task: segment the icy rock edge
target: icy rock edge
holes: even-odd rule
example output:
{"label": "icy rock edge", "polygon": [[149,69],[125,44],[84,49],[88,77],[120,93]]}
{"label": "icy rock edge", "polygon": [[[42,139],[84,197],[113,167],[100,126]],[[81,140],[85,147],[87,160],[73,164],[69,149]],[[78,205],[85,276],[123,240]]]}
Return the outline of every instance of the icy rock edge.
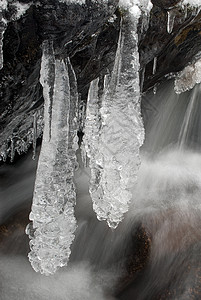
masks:
{"label": "icy rock edge", "polygon": [[190,90],[197,84],[201,83],[201,58],[196,61],[196,62],[189,65],[184,68],[179,74],[176,78],[174,84],[174,89],[177,94]]}
{"label": "icy rock edge", "polygon": [[44,102],[44,129],[42,145],[37,171],[35,185],[32,208],[30,215],[31,222],[27,227],[26,232],[30,238],[30,247],[31,251],[28,255],[29,259],[34,270],[46,275],[53,274],[60,267],[67,265],[70,254],[70,247],[74,239],[74,233],[76,229],[76,220],[74,214],[74,208],[76,200],[76,194],[73,179],[76,160],[75,152],[77,148],[77,104],[78,98],[75,74],[69,60],[66,61],[55,58],[52,43],[47,41],[43,45],[43,53],[42,57],[40,81],[43,87]]}
{"label": "icy rock edge", "polygon": [[[190,90],[197,84],[201,83],[201,52],[197,54],[197,58],[195,57],[194,61],[190,64],[188,65],[180,72],[179,73],[175,79],[174,85],[174,89],[177,94]],[[201,1],[199,0],[182,0],[180,4],[183,9],[188,7],[189,6],[193,9],[195,10],[195,15],[198,15],[201,9]]]}
{"label": "icy rock edge", "polygon": [[113,70],[110,80],[106,75],[102,94],[100,91],[98,78],[91,83],[88,98],[86,117],[84,141],[85,149],[89,159],[89,166],[91,170],[90,192],[93,203],[93,208],[97,215],[99,221],[106,220],[110,228],[116,228],[129,208],[129,204],[132,196],[131,189],[136,182],[140,161],[139,151],[144,141],[144,129],[140,109],[139,63],[138,42],[137,27],[139,18],[142,10],[147,13],[151,6],[149,1],[144,1],[144,4],[134,1],[120,1],[123,7],[126,11],[124,19],[122,21],[115,61]]}

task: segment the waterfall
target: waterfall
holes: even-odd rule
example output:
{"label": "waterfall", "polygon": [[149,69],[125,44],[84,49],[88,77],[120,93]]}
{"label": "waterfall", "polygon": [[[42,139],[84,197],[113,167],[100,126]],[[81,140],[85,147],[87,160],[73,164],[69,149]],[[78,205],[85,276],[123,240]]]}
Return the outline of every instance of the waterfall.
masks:
{"label": "waterfall", "polygon": [[43,87],[44,101],[44,129],[42,146],[38,166],[35,185],[32,209],[30,216],[31,223],[27,228],[27,232],[31,238],[30,245],[31,251],[29,254],[29,259],[35,271],[39,271],[46,275],[54,273],[58,268],[67,264],[70,254],[70,247],[74,237],[74,233],[76,229],[76,221],[74,215],[74,208],[76,197],[74,185],[73,181],[74,169],[76,158],[75,153],[76,149],[77,115],[76,111],[77,105],[77,96],[75,75],[69,60],[66,61],[55,58],[52,43],[46,41],[43,45],[43,53],[41,67],[41,75],[40,80]]}

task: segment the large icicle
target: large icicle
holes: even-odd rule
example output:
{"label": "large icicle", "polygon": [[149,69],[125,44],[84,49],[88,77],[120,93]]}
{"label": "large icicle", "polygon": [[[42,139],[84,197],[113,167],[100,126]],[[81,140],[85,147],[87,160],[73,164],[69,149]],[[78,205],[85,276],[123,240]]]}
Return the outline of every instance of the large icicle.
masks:
{"label": "large icicle", "polygon": [[99,94],[98,80],[93,81],[90,87],[88,99],[87,116],[85,127],[84,143],[90,162],[91,174],[90,191],[93,203],[93,207],[99,220],[106,220],[110,227],[116,228],[123,218],[124,213],[128,210],[128,206],[132,196],[131,189],[135,183],[140,162],[139,151],[144,139],[144,130],[140,112],[139,62],[137,26],[140,15],[140,10],[138,6],[134,5],[128,6],[124,7],[128,10],[127,18],[123,21],[122,28],[120,32],[113,72],[109,83],[105,82],[104,92],[101,97]]}
{"label": "large icicle", "polygon": [[[40,80],[43,87],[44,98],[45,102],[44,107],[44,129],[42,146],[38,164],[33,201],[30,218],[33,222],[27,227],[27,232],[31,238],[30,245],[31,251],[29,254],[29,259],[35,271],[39,271],[46,275],[54,273],[58,268],[66,265],[68,261],[70,253],[70,247],[74,237],[74,233],[76,229],[76,221],[74,215],[74,208],[76,197],[73,181],[75,159],[76,119],[76,107],[77,98],[75,77],[69,61],[65,63],[63,60],[55,59],[51,43],[45,42],[43,46],[43,52],[41,68],[41,76]],[[71,78],[73,85],[68,79]]]}

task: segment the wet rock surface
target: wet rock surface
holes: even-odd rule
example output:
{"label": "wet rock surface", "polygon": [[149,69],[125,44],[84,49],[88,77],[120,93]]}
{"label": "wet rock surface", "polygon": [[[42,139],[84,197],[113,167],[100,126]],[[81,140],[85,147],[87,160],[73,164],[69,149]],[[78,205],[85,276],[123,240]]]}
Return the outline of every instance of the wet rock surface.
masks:
{"label": "wet rock surface", "polygon": [[[4,66],[0,73],[1,88],[0,115],[0,149],[4,156],[8,155],[10,160],[13,147],[20,154],[27,151],[33,140],[33,116],[36,111],[40,120],[39,120],[37,137],[41,136],[43,128],[42,122],[43,114],[42,106],[43,102],[42,89],[39,82],[41,53],[41,45],[44,40],[49,39],[53,41],[55,54],[59,57],[70,57],[74,69],[76,73],[78,84],[78,91],[82,100],[86,100],[89,85],[90,81],[99,76],[101,77],[111,71],[113,65],[118,38],[120,21],[122,12],[118,7],[118,0],[112,0],[107,3],[87,1],[83,6],[74,3],[68,4],[57,1],[44,0],[31,5],[19,20],[12,21],[13,9],[11,3],[5,15],[8,21],[8,25],[4,35],[3,47],[4,59]],[[187,63],[193,60],[200,50],[201,36],[201,15],[197,10],[189,8],[185,11],[178,5],[179,1],[169,0],[153,0],[153,7],[149,19],[143,15],[139,23],[139,46],[141,69],[141,81],[142,93],[164,80],[168,75],[182,70]],[[175,17],[172,32],[167,33],[167,22],[168,18],[167,11],[175,8]],[[156,69],[153,75],[153,61],[156,56]],[[20,3],[29,3],[29,1],[20,1]]]}

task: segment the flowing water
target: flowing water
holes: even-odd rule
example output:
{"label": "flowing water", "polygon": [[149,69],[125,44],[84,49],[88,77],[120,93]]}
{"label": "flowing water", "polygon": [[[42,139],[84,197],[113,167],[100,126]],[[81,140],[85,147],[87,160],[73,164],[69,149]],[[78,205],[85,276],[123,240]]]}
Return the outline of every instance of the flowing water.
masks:
{"label": "flowing water", "polygon": [[[26,256],[28,249],[28,240],[24,233],[25,224],[10,230],[1,242],[0,271],[0,299],[4,300],[11,299],[63,299],[71,300],[92,299],[144,299],[200,299],[201,285],[201,266],[200,262],[201,236],[201,154],[199,150],[201,144],[199,135],[201,123],[199,116],[201,94],[199,84],[192,91],[176,96],[171,82],[159,88],[156,95],[147,95],[143,100],[143,112],[146,130],[146,139],[142,151],[142,163],[136,184],[133,188],[133,196],[130,208],[123,221],[116,230],[109,229],[105,223],[97,221],[96,217],[92,209],[92,205],[88,190],[89,180],[89,170],[81,165],[75,175],[75,182],[77,189],[77,196],[76,215],[78,222],[75,240],[71,248],[72,252],[69,266],[60,270],[53,276],[46,277],[38,274],[33,271]],[[0,201],[0,223],[4,225],[9,216],[16,214],[27,206],[27,214],[31,201],[37,161],[31,161],[31,155],[21,159],[16,165],[1,166]],[[124,261],[128,254],[132,235],[139,224],[143,224],[143,228],[149,233],[151,244],[151,249],[148,262],[133,279],[129,286],[112,298],[115,287],[124,274]],[[77,154],[79,162],[80,155],[79,150]]]}

